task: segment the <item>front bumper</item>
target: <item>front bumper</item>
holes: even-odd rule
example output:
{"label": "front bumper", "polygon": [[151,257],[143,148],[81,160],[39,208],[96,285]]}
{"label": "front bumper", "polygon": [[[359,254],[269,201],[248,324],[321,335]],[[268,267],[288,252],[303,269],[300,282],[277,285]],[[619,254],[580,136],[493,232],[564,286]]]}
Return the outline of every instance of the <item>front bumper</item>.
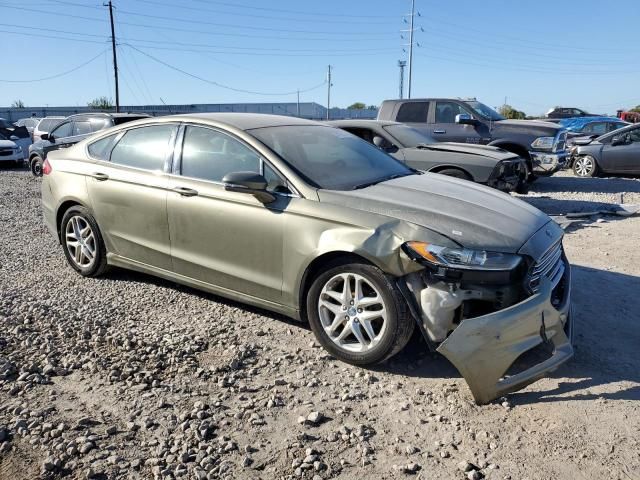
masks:
{"label": "front bumper", "polygon": [[[466,380],[477,404],[484,404],[507,393],[515,391],[538,380],[557,368],[573,356],[572,339],[572,327],[570,292],[570,268],[567,263],[562,283],[564,287],[562,297],[555,307],[551,302],[552,292],[551,284],[546,278],[541,282],[539,292],[519,303],[500,311],[474,318],[463,320],[447,338],[439,346],[436,350],[453,363]],[[521,355],[539,346],[544,343],[554,348],[549,358],[518,373],[508,376],[504,375]]]}
{"label": "front bumper", "polygon": [[534,173],[544,175],[550,175],[563,168],[568,158],[568,154],[566,151],[554,153],[549,152],[529,151],[529,154],[532,161],[533,171]]}
{"label": "front bumper", "polygon": [[15,150],[6,150],[0,151],[0,162],[19,162],[23,161],[24,157],[22,151],[23,150]]}

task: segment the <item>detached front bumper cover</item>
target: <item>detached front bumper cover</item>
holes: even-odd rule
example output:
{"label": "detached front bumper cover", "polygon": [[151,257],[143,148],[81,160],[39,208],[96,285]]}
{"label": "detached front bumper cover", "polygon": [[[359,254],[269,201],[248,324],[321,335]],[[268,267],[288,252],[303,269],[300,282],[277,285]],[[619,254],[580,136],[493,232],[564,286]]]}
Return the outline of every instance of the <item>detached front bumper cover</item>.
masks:
{"label": "detached front bumper cover", "polygon": [[534,173],[545,174],[551,174],[563,168],[567,160],[568,155],[567,152],[549,153],[537,151],[529,151],[529,154],[532,161],[533,169]]}
{"label": "detached front bumper cover", "polygon": [[[483,316],[464,320],[436,350],[442,354],[458,369],[467,382],[477,404],[484,404],[507,393],[515,391],[543,377],[549,372],[554,370],[573,356],[573,349],[571,344],[570,291],[570,272],[566,271],[566,291],[560,308],[556,309],[551,303],[551,286],[548,280],[544,280],[538,293],[521,302],[503,310]],[[544,342],[550,342],[553,346],[553,354],[546,360],[512,376],[503,377],[509,368],[519,356]]]}

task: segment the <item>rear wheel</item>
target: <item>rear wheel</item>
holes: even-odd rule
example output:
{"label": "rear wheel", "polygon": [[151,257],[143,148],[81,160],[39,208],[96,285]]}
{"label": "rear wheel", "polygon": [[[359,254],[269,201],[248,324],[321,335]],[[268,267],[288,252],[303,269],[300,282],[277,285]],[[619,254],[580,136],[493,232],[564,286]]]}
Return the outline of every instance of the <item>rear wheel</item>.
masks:
{"label": "rear wheel", "polygon": [[68,262],[71,267],[83,276],[92,277],[98,276],[105,272],[107,267],[106,249],[99,229],[95,220],[86,208],[75,205],[65,212],[60,225],[60,232],[63,249]]}
{"label": "rear wheel", "polygon": [[33,175],[37,177],[38,177],[42,176],[43,160],[40,156],[36,155],[31,159],[30,164],[30,169]]}
{"label": "rear wheel", "polygon": [[597,175],[598,171],[598,166],[596,162],[595,158],[589,155],[577,157],[573,165],[573,170],[575,175],[581,177],[593,177]]}
{"label": "rear wheel", "polygon": [[441,174],[470,181],[473,181],[473,178],[467,173],[461,170],[455,169],[444,169],[437,172],[437,173]]}
{"label": "rear wheel", "polygon": [[357,365],[370,365],[378,363],[396,354],[405,346],[414,330],[414,322],[407,310],[406,304],[392,279],[375,266],[362,263],[350,263],[330,267],[314,280],[307,296],[307,313],[311,328],[320,344],[335,357],[345,362]]}

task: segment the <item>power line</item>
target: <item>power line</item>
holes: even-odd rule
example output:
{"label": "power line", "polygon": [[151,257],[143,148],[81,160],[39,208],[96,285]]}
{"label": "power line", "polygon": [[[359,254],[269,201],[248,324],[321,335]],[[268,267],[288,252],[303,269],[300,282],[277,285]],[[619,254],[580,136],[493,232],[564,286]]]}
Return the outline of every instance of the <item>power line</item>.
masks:
{"label": "power line", "polygon": [[23,80],[18,80],[0,79],[0,82],[11,83],[31,83],[49,80],[61,77],[72,73],[78,70],[91,63],[102,55],[105,54],[107,50],[105,49],[95,56],[83,63],[69,70],[53,75],[45,77],[35,79]]}
{"label": "power line", "polygon": [[199,80],[225,89],[242,93],[269,96],[283,96],[297,94],[298,92],[302,93],[311,91],[321,87],[326,84],[326,81],[312,87],[306,89],[280,93],[266,92],[260,92],[242,89],[237,88],[222,84],[218,82],[204,78],[195,74],[186,71],[180,68],[166,62],[141,50],[130,44],[123,44],[154,61],[163,65],[171,69],[179,72],[185,75]]}

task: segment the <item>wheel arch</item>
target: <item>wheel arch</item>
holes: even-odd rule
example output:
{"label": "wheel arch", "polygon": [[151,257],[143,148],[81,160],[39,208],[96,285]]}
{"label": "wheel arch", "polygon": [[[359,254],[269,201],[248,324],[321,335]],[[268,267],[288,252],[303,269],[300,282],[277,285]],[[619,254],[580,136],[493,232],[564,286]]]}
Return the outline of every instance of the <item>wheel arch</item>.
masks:
{"label": "wheel arch", "polygon": [[455,170],[459,171],[463,173],[469,177],[471,181],[475,181],[474,175],[468,170],[458,165],[442,164],[444,165],[438,165],[428,170],[428,172],[435,173],[439,173],[444,170]]}
{"label": "wheel arch", "polygon": [[71,208],[75,206],[79,206],[90,210],[88,206],[75,199],[67,199],[60,204],[56,211],[56,225],[57,235],[60,242],[61,240],[61,232],[60,225],[63,217],[66,212]]}
{"label": "wheel arch", "polygon": [[340,264],[353,263],[362,263],[375,266],[380,267],[368,259],[364,256],[357,253],[346,251],[332,251],[326,252],[312,260],[306,268],[301,278],[298,291],[298,303],[300,311],[300,321],[307,323],[306,312],[306,297],[313,281],[318,275],[329,267],[333,267]]}

